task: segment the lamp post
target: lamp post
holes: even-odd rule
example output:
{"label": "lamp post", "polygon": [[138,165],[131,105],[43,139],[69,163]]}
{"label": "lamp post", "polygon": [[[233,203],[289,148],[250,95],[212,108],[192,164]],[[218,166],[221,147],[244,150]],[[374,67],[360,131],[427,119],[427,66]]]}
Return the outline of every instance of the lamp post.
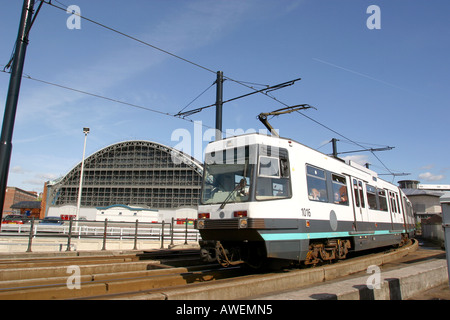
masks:
{"label": "lamp post", "polygon": [[79,185],[78,198],[77,203],[76,220],[76,227],[78,224],[79,215],[81,203],[82,187],[84,170],[84,166],[85,152],[86,146],[87,136],[90,131],[90,129],[88,128],[83,128],[83,132],[85,135],[83,153],[81,167],[80,180]]}

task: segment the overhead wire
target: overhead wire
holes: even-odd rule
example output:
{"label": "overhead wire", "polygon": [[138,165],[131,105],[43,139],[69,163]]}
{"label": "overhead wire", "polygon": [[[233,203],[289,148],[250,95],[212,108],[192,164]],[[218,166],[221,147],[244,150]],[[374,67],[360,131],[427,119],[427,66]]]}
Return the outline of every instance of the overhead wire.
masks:
{"label": "overhead wire", "polygon": [[183,108],[176,114],[179,114],[183,112],[183,111],[199,98],[209,90],[216,82],[214,81],[212,84],[203,91],[196,97]]}
{"label": "overhead wire", "polygon": [[[167,50],[161,48],[138,38],[130,35],[89,18],[75,12],[72,13],[87,21],[120,35],[142,44],[169,55],[180,60],[195,66],[211,73],[217,74],[217,72],[209,68],[175,54]],[[226,75],[223,75],[224,80],[229,80],[233,82],[248,88],[264,95],[268,97],[277,102],[287,106],[275,97],[261,90],[259,90],[250,85],[246,84],[249,82],[238,81]],[[49,0],[48,1],[42,0],[37,0],[67,13],[67,9],[56,5]],[[55,1],[64,6],[67,6],[56,0]],[[255,85],[260,85],[259,83]]]}
{"label": "overhead wire", "polygon": [[296,111],[296,112],[312,121],[321,126],[334,133],[358,146],[371,152],[373,156],[377,159],[390,174],[394,175],[394,174],[381,160],[375,153],[374,151],[368,149],[359,143],[347,137],[333,129],[318,121],[304,114],[299,111]]}
{"label": "overhead wire", "polygon": [[[152,48],[159,51],[209,72],[216,74],[216,71],[180,56],[147,42],[101,23],[74,12],[78,16],[83,19],[110,31]],[[289,107],[289,105],[269,94],[263,90],[258,90],[246,83],[248,82],[239,81],[224,75],[223,78],[244,86],[258,92],[287,107]],[[336,134],[362,148],[366,149],[364,146],[346,137],[335,130],[316,120],[309,116],[297,111],[302,116]],[[74,89],[73,91],[77,91],[108,100],[125,104],[135,107],[151,111],[170,116],[176,116],[170,114],[136,105],[117,100],[81,91],[81,90]],[[44,0],[37,0],[60,10],[66,12],[67,9],[59,6],[51,2],[51,0],[46,1]],[[381,160],[377,157],[373,151],[371,151],[375,158],[392,174],[393,174]],[[36,80],[37,81],[54,85],[71,90],[74,88],[71,88],[51,83],[41,80]],[[192,122],[192,120],[183,118],[181,119]],[[65,5],[58,1],[54,0],[60,4]],[[35,80],[34,78],[29,79]]]}
{"label": "overhead wire", "polygon": [[[39,13],[41,9],[43,3],[41,2],[38,7],[36,11],[33,15],[31,22],[28,28],[25,33],[23,40],[23,41],[28,42],[28,36],[35,21],[37,16]],[[17,42],[17,39],[16,41],[13,48],[10,59],[5,66],[4,65],[3,71],[8,70],[11,66],[13,62],[14,58],[15,50]]]}
{"label": "overhead wire", "polygon": [[11,66],[14,58],[15,49],[17,41],[17,39],[14,44],[10,58],[6,64],[5,66],[4,64],[3,71],[9,70]]}
{"label": "overhead wire", "polygon": [[[145,41],[130,35],[101,23],[87,17],[74,12],[73,14],[77,15],[82,19],[90,22],[96,25],[108,30],[142,44],[162,52],[183,61],[210,72],[215,74],[217,72],[206,67],[187,59],[161,48],[151,44]],[[42,0],[38,0],[55,8],[66,12],[68,8],[64,8],[56,5],[49,0],[48,1]]]}
{"label": "overhead wire", "polygon": [[[143,106],[112,98],[97,94],[82,90],[67,86],[52,82],[32,77],[29,75],[24,74],[22,77],[31,80],[49,85],[64,89],[75,92],[94,97],[98,98],[112,102],[121,104],[136,108],[155,113],[162,115],[173,117],[179,119],[179,117],[177,117],[173,114],[166,112],[161,111],[156,109]],[[193,123],[195,120],[180,118],[183,120]],[[201,126],[208,128],[213,128],[209,126],[202,123]],[[0,70],[0,72],[5,73],[11,73],[8,71]]]}

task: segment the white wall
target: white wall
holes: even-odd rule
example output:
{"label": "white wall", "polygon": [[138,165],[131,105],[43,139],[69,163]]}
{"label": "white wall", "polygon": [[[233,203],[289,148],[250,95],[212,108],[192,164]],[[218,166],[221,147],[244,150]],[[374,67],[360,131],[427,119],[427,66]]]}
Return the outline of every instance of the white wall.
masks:
{"label": "white wall", "polygon": [[[59,217],[62,215],[74,215],[75,217],[77,209],[75,205],[66,205],[64,206],[57,207],[55,206],[49,207],[47,216],[54,216]],[[80,208],[80,211],[79,218],[84,218],[87,220],[95,220],[96,218],[96,212],[97,212],[96,208]]]}
{"label": "white wall", "polygon": [[[177,219],[197,219],[197,209],[191,208],[183,208],[152,211],[154,210],[141,210],[143,211],[129,210],[124,207],[113,207],[106,210],[98,210],[94,207],[92,208],[85,208],[81,207],[79,217],[87,220],[102,221],[106,218],[110,221],[120,221],[135,222],[137,218],[140,222],[162,222],[163,220],[166,222],[170,222],[172,218]],[[48,209],[48,216],[55,216],[59,217],[62,215],[76,215],[76,205],[67,205],[65,206],[57,207],[53,206]]]}
{"label": "white wall", "polygon": [[138,208],[130,208],[122,207],[118,206],[105,209],[100,209],[96,211],[96,221],[105,221],[106,218],[109,221],[114,221],[135,222],[137,219],[141,222],[159,222],[159,211],[155,210],[135,210]]}

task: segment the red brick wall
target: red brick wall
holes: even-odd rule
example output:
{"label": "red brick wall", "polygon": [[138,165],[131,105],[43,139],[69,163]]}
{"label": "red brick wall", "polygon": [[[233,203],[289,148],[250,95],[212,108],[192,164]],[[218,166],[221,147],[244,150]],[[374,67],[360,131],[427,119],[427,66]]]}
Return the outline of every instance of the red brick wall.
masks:
{"label": "red brick wall", "polygon": [[37,200],[37,193],[35,192],[31,192],[23,190],[19,188],[13,187],[7,187],[6,194],[5,192],[5,197],[3,211],[3,218],[7,215],[12,213],[13,209],[10,209],[12,205],[21,201],[33,201]]}
{"label": "red brick wall", "polygon": [[48,183],[47,181],[44,185],[44,188],[41,201],[41,204],[40,217],[38,218],[43,219],[45,217],[46,207],[47,206],[46,201],[47,199]]}

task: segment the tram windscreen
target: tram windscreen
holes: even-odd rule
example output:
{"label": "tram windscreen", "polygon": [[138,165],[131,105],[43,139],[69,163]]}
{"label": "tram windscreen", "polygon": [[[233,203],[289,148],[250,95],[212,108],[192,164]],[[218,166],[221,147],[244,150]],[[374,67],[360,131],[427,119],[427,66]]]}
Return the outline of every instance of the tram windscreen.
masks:
{"label": "tram windscreen", "polygon": [[220,161],[214,160],[214,155],[208,154],[206,155],[204,179],[202,186],[201,204],[221,204],[225,202],[241,202],[248,201],[250,197],[250,191],[254,165],[249,163],[248,150],[240,156],[235,152],[231,157],[224,155]]}

